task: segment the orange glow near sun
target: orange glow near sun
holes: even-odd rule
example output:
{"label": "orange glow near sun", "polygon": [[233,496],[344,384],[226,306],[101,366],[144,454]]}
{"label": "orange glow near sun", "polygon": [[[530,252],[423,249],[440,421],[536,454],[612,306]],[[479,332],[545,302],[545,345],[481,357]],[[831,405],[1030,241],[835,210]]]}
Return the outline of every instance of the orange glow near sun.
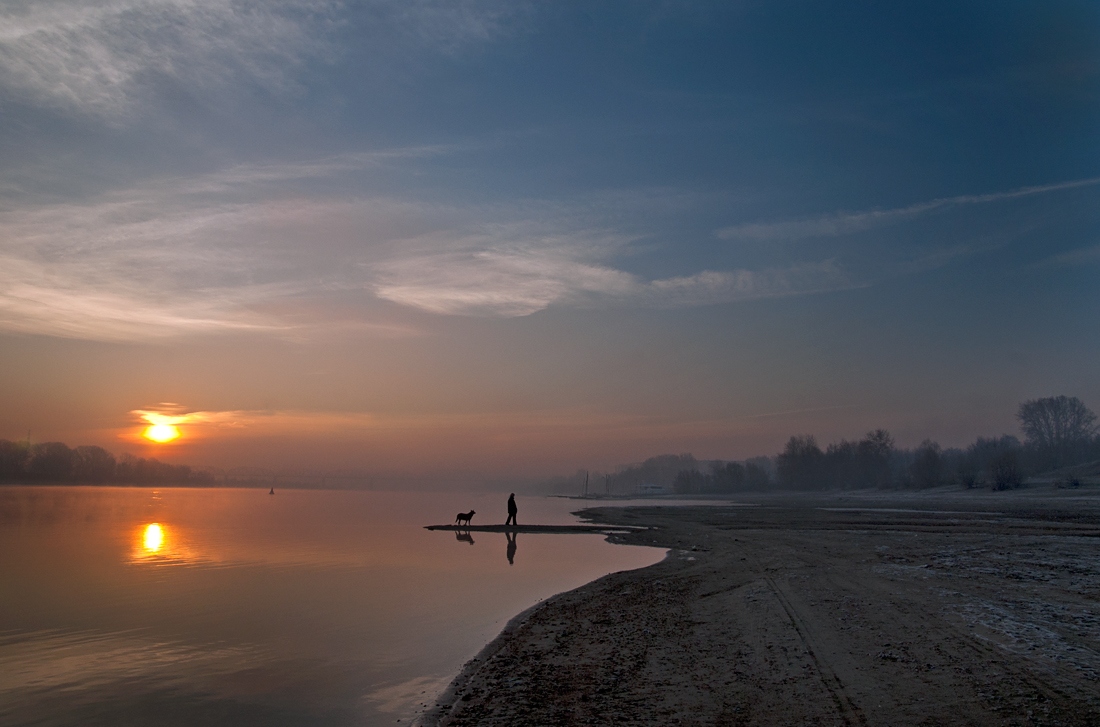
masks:
{"label": "orange glow near sun", "polygon": [[150,426],[145,429],[143,433],[144,437],[154,442],[161,443],[166,443],[177,439],[180,435],[179,429],[172,424],[158,423]]}

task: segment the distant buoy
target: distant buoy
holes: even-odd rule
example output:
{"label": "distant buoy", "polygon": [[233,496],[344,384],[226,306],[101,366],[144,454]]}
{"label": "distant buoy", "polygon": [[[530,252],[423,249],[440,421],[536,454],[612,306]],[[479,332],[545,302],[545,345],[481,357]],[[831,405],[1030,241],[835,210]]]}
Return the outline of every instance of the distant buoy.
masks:
{"label": "distant buoy", "polygon": [[270,495],[275,495],[274,490],[272,487],[269,492]]}

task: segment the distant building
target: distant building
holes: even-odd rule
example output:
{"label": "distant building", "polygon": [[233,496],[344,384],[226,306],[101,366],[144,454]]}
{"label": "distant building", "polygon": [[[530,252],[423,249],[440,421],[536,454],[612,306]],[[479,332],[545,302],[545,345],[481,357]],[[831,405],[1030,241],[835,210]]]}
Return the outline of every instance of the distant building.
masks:
{"label": "distant building", "polygon": [[649,496],[671,494],[671,489],[665,486],[649,483],[644,483],[637,486],[636,490],[636,494],[642,496]]}

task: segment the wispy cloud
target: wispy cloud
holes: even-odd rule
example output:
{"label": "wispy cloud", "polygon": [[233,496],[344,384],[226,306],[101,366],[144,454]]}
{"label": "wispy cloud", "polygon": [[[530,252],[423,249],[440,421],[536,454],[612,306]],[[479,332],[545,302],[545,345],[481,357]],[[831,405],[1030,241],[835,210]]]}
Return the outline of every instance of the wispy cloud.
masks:
{"label": "wispy cloud", "polygon": [[474,235],[458,238],[448,235],[436,235],[409,242],[399,256],[376,266],[374,291],[381,298],[434,313],[514,317],[528,315],[555,303],[590,295],[625,295],[638,286],[635,277],[600,263],[615,249],[624,245],[626,240],[612,235],[528,236],[520,229],[513,227],[490,235]]}
{"label": "wispy cloud", "polygon": [[[330,328],[388,336],[409,334],[408,326],[384,318],[392,315],[375,303],[375,314],[365,314],[364,305],[379,299],[435,314],[508,317],[525,316],[554,305],[692,306],[742,299],[817,292],[852,285],[838,264],[830,261],[754,270],[707,270],[683,276],[648,279],[620,268],[616,261],[629,256],[634,237],[614,230],[594,228],[591,212],[554,204],[522,203],[474,209],[383,197],[331,197],[332,182],[394,164],[404,164],[450,151],[436,146],[359,153],[283,164],[239,165],[205,175],[159,179],[78,202],[23,202],[0,209],[5,245],[0,251],[0,330],[103,340],[137,340],[191,334],[250,332],[294,338],[321,335]],[[341,308],[324,301],[334,296],[361,302]]]}
{"label": "wispy cloud", "polygon": [[1074,266],[1085,265],[1092,265],[1100,263],[1100,245],[1094,245],[1086,247],[1080,248],[1049,257],[1042,260],[1038,263],[1039,266],[1048,267]]}
{"label": "wispy cloud", "polygon": [[948,208],[997,202],[1100,184],[1100,177],[1045,185],[1031,186],[1003,192],[975,195],[966,195],[937,199],[900,208],[854,212],[842,212],[816,218],[770,222],[747,223],[723,228],[715,232],[716,236],[723,239],[776,240],[794,240],[817,237],[829,237],[850,234],[898,222]]}
{"label": "wispy cloud", "polygon": [[248,312],[247,307],[277,294],[294,292],[297,287],[253,267],[248,251],[238,246],[210,244],[211,240],[241,229],[257,212],[246,205],[226,205],[205,209],[157,206],[147,197],[128,201],[109,200],[86,204],[50,205],[31,210],[15,210],[0,214],[0,225],[8,241],[0,257],[0,324],[8,330],[105,339],[124,339],[191,332],[272,328],[272,323]]}
{"label": "wispy cloud", "polygon": [[214,174],[147,182],[140,188],[122,190],[80,202],[30,204],[0,210],[0,226],[6,243],[0,250],[0,329],[30,333],[110,340],[128,340],[179,334],[236,331],[287,333],[298,326],[316,324],[287,310],[286,302],[297,296],[319,295],[363,285],[344,274],[348,256],[357,254],[347,231],[369,221],[384,231],[388,226],[407,233],[401,222],[424,213],[418,206],[386,199],[329,201],[310,198],[295,190],[305,181],[367,166],[405,153],[398,150],[297,164],[235,167]]}
{"label": "wispy cloud", "polygon": [[812,293],[852,286],[845,272],[832,261],[761,270],[703,271],[692,275],[650,280],[611,266],[610,259],[628,245],[629,239],[608,234],[523,238],[522,230],[510,229],[504,237],[442,238],[417,241],[420,248],[428,241],[437,251],[424,251],[379,265],[374,291],[379,297],[434,313],[462,315],[515,317],[529,315],[555,304],[592,305],[637,305],[653,307],[697,306],[747,299]]}
{"label": "wispy cloud", "polygon": [[[365,433],[387,434],[449,430],[491,432],[494,438],[503,441],[534,431],[584,432],[588,433],[690,427],[694,423],[669,414],[651,415],[606,412],[591,408],[567,407],[517,411],[495,410],[454,413],[428,413],[314,410],[254,409],[219,410],[194,410],[177,403],[166,402],[129,412],[133,425],[117,433],[124,439],[136,439],[148,424],[169,424],[180,428],[185,437],[190,439],[238,437],[257,437],[284,434],[288,432],[329,436],[344,435],[355,437]],[[731,421],[749,416],[706,421]]]}
{"label": "wispy cloud", "polygon": [[668,306],[682,306],[701,305],[732,301],[808,294],[849,288],[857,286],[846,271],[832,259],[820,262],[795,264],[787,267],[768,268],[760,270],[704,271],[695,275],[654,280],[646,285],[646,294],[658,304]]}
{"label": "wispy cloud", "polygon": [[[0,328],[16,332],[102,340],[131,340],[169,335],[234,331],[277,332],[284,329],[275,322],[248,311],[246,306],[255,300],[256,291],[219,292],[215,295],[197,295],[181,300],[151,301],[148,292],[135,285],[128,290],[116,283],[109,289],[97,290],[89,286],[89,281],[70,270],[63,273],[52,273],[45,269],[27,265],[25,261],[0,258],[6,280],[0,281]],[[233,314],[227,314],[227,309],[239,309]]]}
{"label": "wispy cloud", "polygon": [[445,53],[455,53],[472,44],[489,42],[510,32],[512,28],[530,13],[530,4],[521,0],[375,0],[367,4],[376,23],[418,47],[429,47]]}
{"label": "wispy cloud", "polygon": [[[331,61],[338,56],[333,30],[348,20],[344,0],[108,0],[92,3],[81,0],[27,0],[7,3],[0,10],[0,85],[32,103],[117,123],[133,115],[149,99],[157,85],[169,81],[199,96],[245,85],[258,86],[278,95],[301,89],[303,68],[312,61]],[[399,41],[415,52],[429,46],[441,52],[453,52],[472,43],[487,42],[506,30],[523,5],[495,0],[374,0],[359,4],[359,17],[372,26],[361,31],[378,46]]]}
{"label": "wispy cloud", "polygon": [[187,426],[191,425],[209,427],[243,429],[258,421],[270,421],[273,417],[286,416],[277,412],[257,410],[191,411],[182,405],[170,402],[163,402],[156,406],[145,409],[134,410],[129,413],[144,424],[157,425]]}
{"label": "wispy cloud", "polygon": [[8,4],[0,16],[0,83],[36,103],[114,121],[129,115],[155,82],[171,79],[194,91],[219,88],[244,81],[281,93],[295,85],[293,70],[307,59],[331,52],[323,39],[322,27],[333,22],[337,4],[328,0],[275,0],[230,2],[226,0],[110,0],[100,3],[59,0]]}

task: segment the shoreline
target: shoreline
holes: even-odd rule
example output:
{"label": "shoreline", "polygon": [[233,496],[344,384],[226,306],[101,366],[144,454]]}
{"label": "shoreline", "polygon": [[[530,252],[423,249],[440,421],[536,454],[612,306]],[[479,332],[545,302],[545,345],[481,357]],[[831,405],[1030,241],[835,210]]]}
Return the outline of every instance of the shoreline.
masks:
{"label": "shoreline", "polygon": [[602,534],[607,535],[630,532],[637,529],[623,526],[583,525],[495,525],[434,525],[424,526],[425,530],[434,531],[463,532],[471,533],[478,532],[510,533],[527,534]]}
{"label": "shoreline", "polygon": [[522,637],[519,632],[543,609],[553,608],[569,596],[588,597],[587,590],[607,579],[629,573],[636,573],[659,567],[674,556],[670,549],[663,559],[657,563],[634,570],[611,573],[571,590],[556,594],[531,606],[510,619],[499,634],[466,663],[444,691],[435,699],[435,706],[421,714],[413,723],[416,727],[435,727],[447,724],[446,720],[456,703],[462,701],[461,696],[467,693],[479,675],[479,670],[492,661],[496,655]]}
{"label": "shoreline", "polygon": [[533,724],[889,724],[1099,724],[1100,622],[1092,607],[1100,593],[1100,565],[1092,552],[1100,541],[1100,499],[1091,493],[1033,491],[1012,493],[864,493],[756,498],[759,508],[709,506],[590,508],[578,514],[593,524],[652,528],[609,536],[611,542],[669,548],[664,560],[642,569],[613,573],[537,604],[519,614],[462,669],[437,701],[413,723],[429,726]]}

